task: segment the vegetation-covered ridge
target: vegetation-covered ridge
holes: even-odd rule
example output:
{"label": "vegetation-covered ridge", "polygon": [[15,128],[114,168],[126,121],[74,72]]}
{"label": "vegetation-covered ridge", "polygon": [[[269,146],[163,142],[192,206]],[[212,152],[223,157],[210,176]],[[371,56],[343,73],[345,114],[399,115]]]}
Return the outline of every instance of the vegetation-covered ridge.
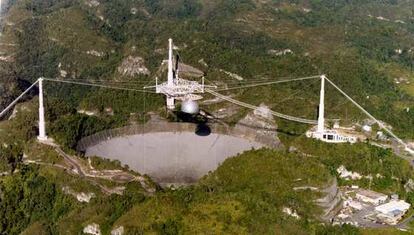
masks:
{"label": "vegetation-covered ridge", "polygon": [[[296,191],[292,188],[300,186],[326,187],[332,179],[326,168],[316,160],[292,154],[269,150],[261,150],[249,152],[228,160],[214,172],[205,177],[196,185],[192,187],[161,191],[151,196],[146,196],[137,184],[128,184],[122,196],[105,196],[99,194],[86,205],[78,202],[60,190],[64,181],[53,181],[52,172],[48,167],[22,166],[17,174],[2,178],[1,231],[10,234],[18,234],[26,229],[27,234],[39,233],[52,234],[78,234],[87,224],[98,223],[104,234],[120,226],[124,226],[126,234],[158,233],[163,234],[226,233],[248,234],[281,232],[291,234],[305,234],[309,231],[322,232],[332,231],[343,232],[356,230],[350,227],[339,228],[319,225],[318,218],[321,210],[312,202],[322,195],[309,190]],[[301,218],[297,219],[282,212],[285,207],[291,208],[299,214]],[[30,215],[17,223],[12,221],[22,214]]]}

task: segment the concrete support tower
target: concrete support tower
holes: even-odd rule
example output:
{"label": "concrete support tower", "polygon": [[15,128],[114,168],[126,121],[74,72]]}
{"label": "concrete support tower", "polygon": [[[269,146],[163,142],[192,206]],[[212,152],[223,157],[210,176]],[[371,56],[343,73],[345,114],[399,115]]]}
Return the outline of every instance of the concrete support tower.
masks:
{"label": "concrete support tower", "polygon": [[44,112],[43,95],[43,78],[39,78],[39,118],[39,133],[38,140],[41,141],[45,141],[48,139],[46,135],[45,124]]}
{"label": "concrete support tower", "polygon": [[319,135],[323,135],[324,131],[325,120],[324,117],[324,110],[325,84],[325,75],[322,75],[321,78],[321,84],[320,97],[319,112],[318,121],[317,132]]}
{"label": "concrete support tower", "polygon": [[[168,67],[168,79],[167,84],[169,87],[173,87],[174,83],[173,64],[173,43],[171,37],[169,40],[169,48]],[[167,96],[167,108],[171,110],[172,110],[175,108],[174,99],[175,98]]]}

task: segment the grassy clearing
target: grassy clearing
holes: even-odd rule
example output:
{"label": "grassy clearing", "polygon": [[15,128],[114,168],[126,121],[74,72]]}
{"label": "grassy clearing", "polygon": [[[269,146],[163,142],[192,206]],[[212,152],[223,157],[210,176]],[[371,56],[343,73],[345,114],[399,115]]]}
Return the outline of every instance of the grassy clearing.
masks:
{"label": "grassy clearing", "polygon": [[399,81],[397,85],[408,94],[412,96],[414,96],[414,71],[412,71],[408,68],[395,63],[388,63],[388,64],[381,65],[379,69],[383,71],[384,73],[388,74],[390,78],[394,79],[398,79],[398,81]]}
{"label": "grassy clearing", "polygon": [[56,164],[65,165],[64,162],[63,158],[55,151],[54,147],[48,146],[41,144],[36,141],[30,141],[32,142],[28,143],[26,148],[24,151],[29,160],[40,161],[45,163]]}
{"label": "grassy clearing", "polygon": [[39,169],[40,175],[41,175],[50,179],[57,184],[60,188],[65,187],[69,187],[75,191],[76,192],[93,192],[97,195],[101,195],[101,191],[100,188],[94,185],[78,176],[72,175],[68,173],[61,169],[55,167],[49,166],[40,166],[40,171]]}
{"label": "grassy clearing", "polygon": [[364,179],[356,181],[350,181],[340,180],[339,183],[345,185],[355,184],[365,188],[370,188],[374,190],[390,194],[396,193],[403,197],[407,197],[410,201],[410,195],[406,193],[403,186],[409,179],[414,177],[412,169],[409,162],[394,155],[391,151],[369,145],[367,143],[331,145],[317,141],[307,139],[303,137],[296,140],[292,145],[297,147],[301,151],[314,156],[319,159],[322,163],[328,167],[333,174],[337,174],[336,169],[343,164],[348,170],[353,171],[365,176],[372,176],[374,180]]}

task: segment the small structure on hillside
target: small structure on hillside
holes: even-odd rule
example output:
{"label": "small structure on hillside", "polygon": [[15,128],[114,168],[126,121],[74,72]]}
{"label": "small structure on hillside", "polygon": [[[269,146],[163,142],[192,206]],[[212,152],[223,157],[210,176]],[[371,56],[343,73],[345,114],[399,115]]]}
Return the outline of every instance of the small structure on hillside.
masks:
{"label": "small structure on hillside", "polygon": [[349,207],[353,209],[354,210],[355,210],[359,211],[363,209],[363,205],[360,202],[351,200],[346,200],[345,202],[344,200],[344,204],[343,202],[344,207]]}
{"label": "small structure on hillside", "polygon": [[363,125],[362,128],[363,131],[366,132],[371,132],[372,131],[372,127],[369,125]]}
{"label": "small structure on hillside", "polygon": [[358,189],[356,192],[356,198],[361,201],[375,205],[380,205],[380,204],[385,202],[388,198],[388,196],[384,194],[377,192],[369,190],[363,189]]}

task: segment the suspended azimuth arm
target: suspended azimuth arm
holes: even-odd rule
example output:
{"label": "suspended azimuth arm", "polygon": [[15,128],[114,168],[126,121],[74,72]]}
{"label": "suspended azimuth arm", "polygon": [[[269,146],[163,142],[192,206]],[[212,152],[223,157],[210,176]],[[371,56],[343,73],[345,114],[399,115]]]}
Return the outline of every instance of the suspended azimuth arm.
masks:
{"label": "suspended azimuth arm", "polygon": [[336,89],[349,100],[358,108],[370,118],[376,122],[379,126],[381,128],[384,130],[402,145],[403,145],[408,152],[413,153],[414,153],[414,150],[410,149],[408,145],[381,122],[372,115],[347,94],[334,83],[329,79],[326,77],[325,76],[326,81],[327,81]]}
{"label": "suspended azimuth arm", "polygon": [[33,88],[39,81],[40,80],[37,80],[28,88],[20,95],[11,103],[0,113],[0,118],[14,106],[17,102]]}
{"label": "suspended azimuth arm", "polygon": [[[216,90],[209,89],[205,89],[205,92],[209,93],[217,97],[227,101],[246,108],[252,109],[254,110],[258,108],[259,107],[240,101],[236,100],[227,96],[221,94],[216,91],[225,91],[237,89],[251,88],[254,87],[270,85],[275,84],[306,80],[318,78],[321,78],[321,75],[317,75],[315,76],[304,77],[298,78],[281,80],[277,81],[266,82],[253,84],[250,84],[242,86],[235,87],[222,89],[214,89]],[[296,117],[295,117],[277,112],[270,110],[270,113],[275,116],[284,119],[301,123],[314,125],[318,124],[318,120],[313,120]]]}

